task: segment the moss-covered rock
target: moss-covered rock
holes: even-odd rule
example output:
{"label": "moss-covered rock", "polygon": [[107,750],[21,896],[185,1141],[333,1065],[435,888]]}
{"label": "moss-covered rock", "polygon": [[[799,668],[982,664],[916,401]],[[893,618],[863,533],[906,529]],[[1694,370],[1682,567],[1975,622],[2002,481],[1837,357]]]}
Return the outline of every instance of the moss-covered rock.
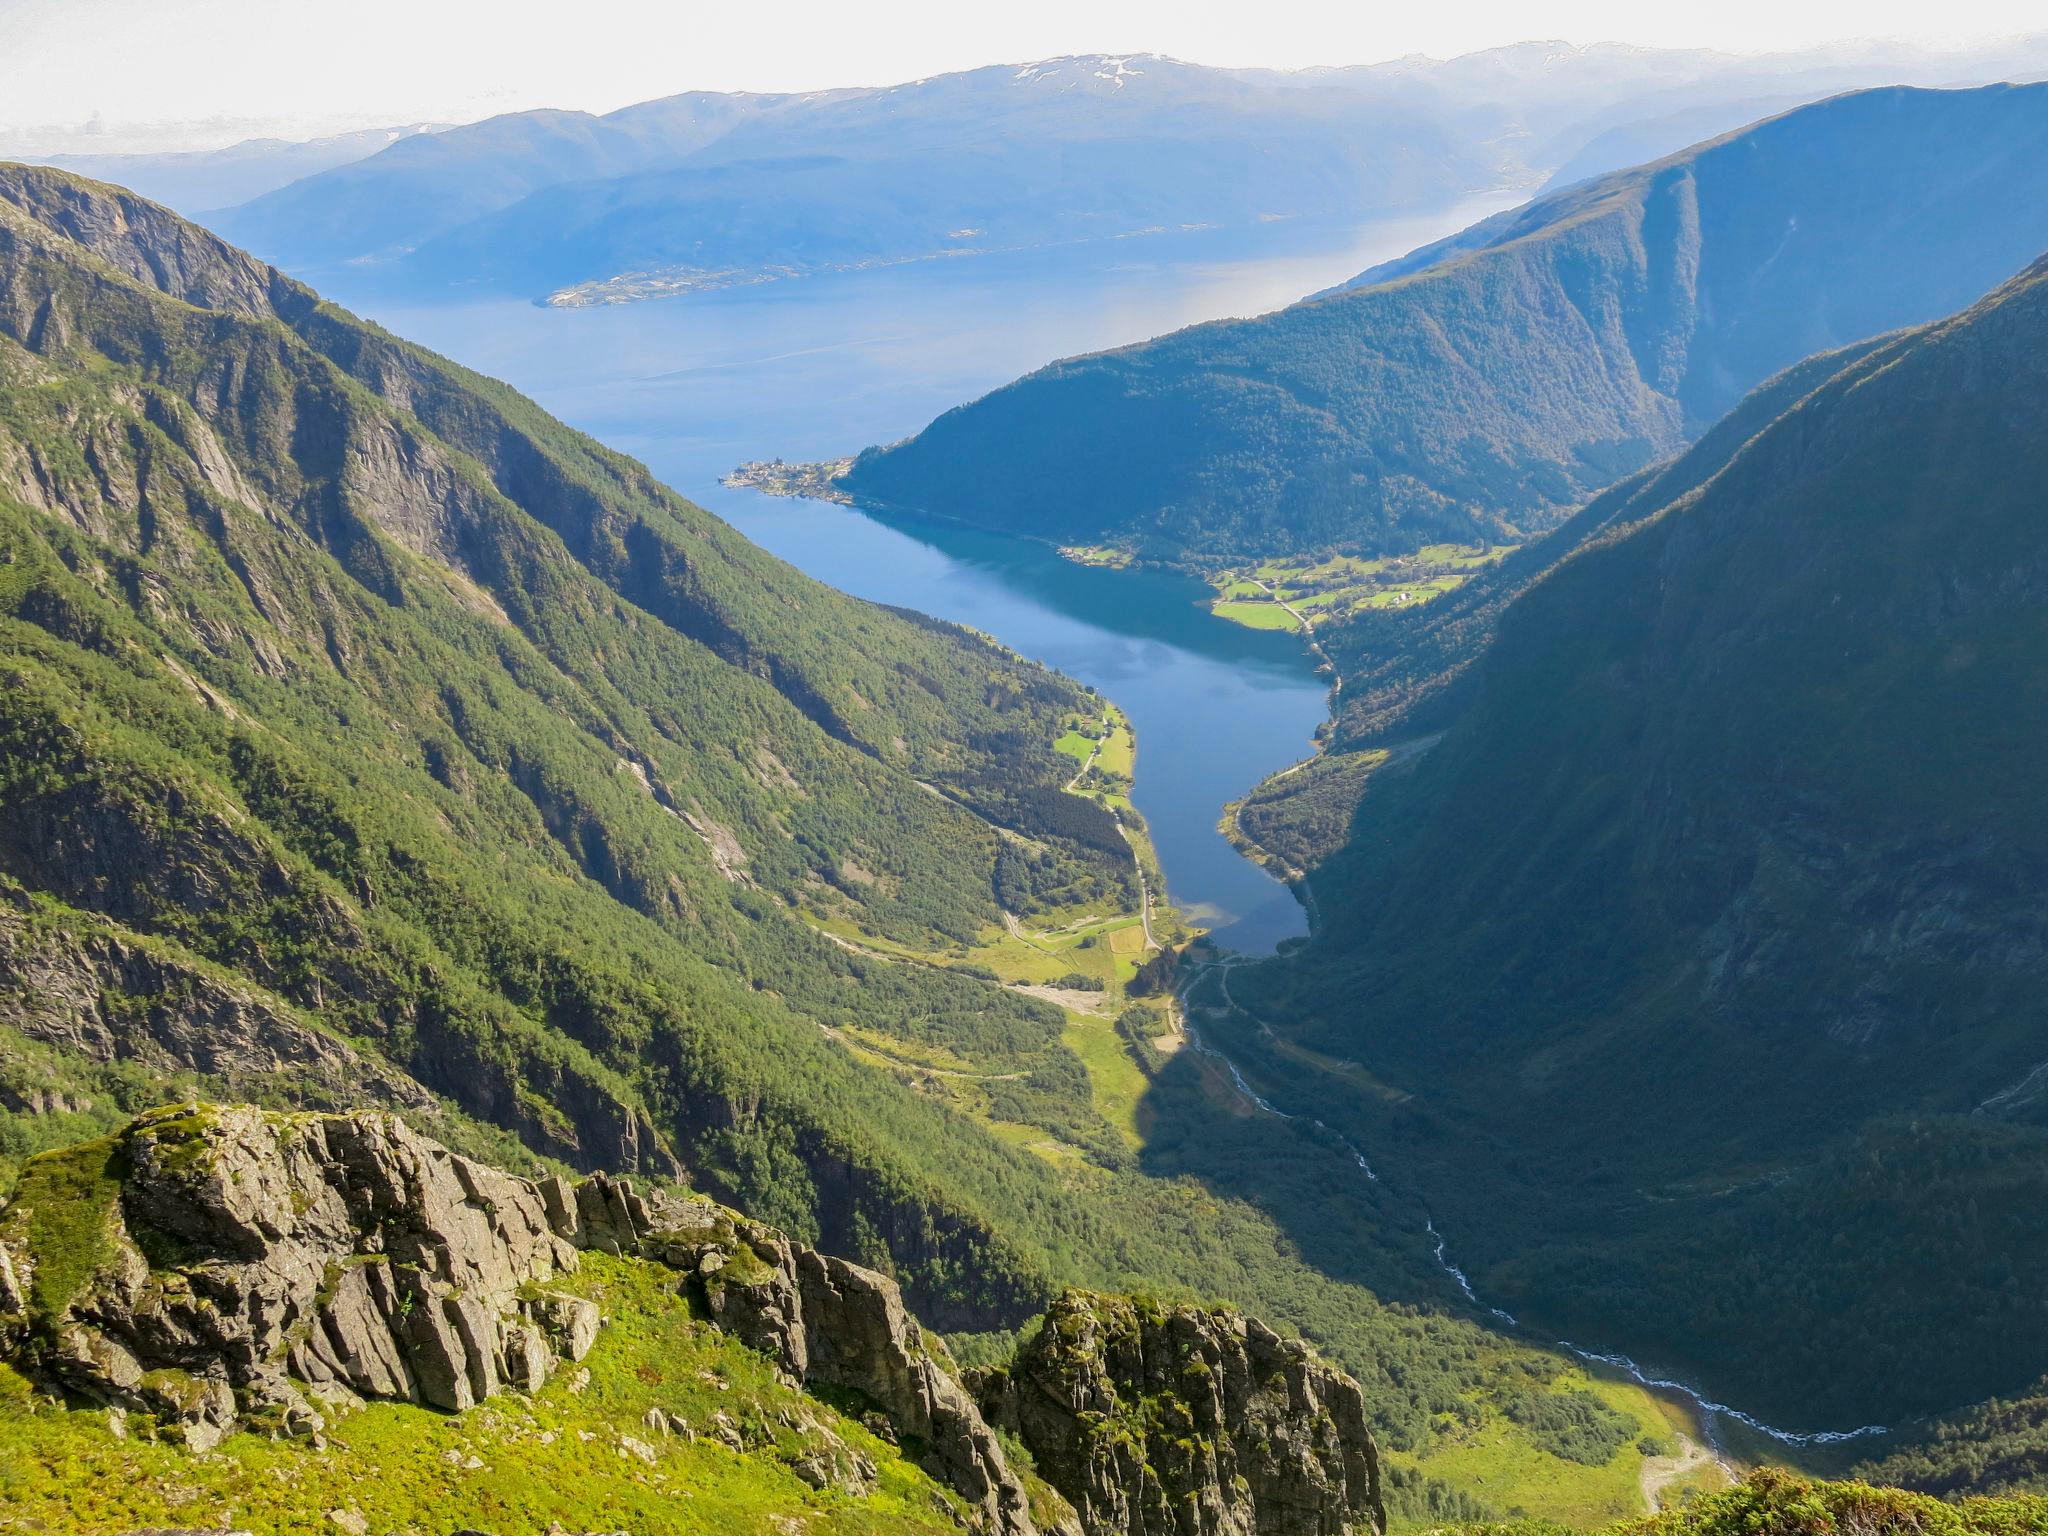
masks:
{"label": "moss-covered rock", "polygon": [[1304,1345],[1224,1308],[1166,1307],[1147,1297],[1101,1296],[1074,1290],[1060,1299],[1008,1368],[974,1377],[987,1416],[1026,1446],[1039,1472],[1074,1505],[1087,1529],[1150,1536],[1313,1536],[1385,1529],[1377,1448],[1366,1426],[1361,1389],[1348,1375],[1322,1362]]}

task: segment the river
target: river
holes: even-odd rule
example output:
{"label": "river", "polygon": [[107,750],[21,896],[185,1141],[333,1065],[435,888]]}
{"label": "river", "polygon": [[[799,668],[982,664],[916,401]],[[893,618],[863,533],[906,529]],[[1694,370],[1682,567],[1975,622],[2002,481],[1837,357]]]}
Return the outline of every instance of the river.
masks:
{"label": "river", "polygon": [[1151,829],[1174,905],[1238,952],[1261,954],[1307,926],[1292,894],[1235,851],[1215,828],[1223,807],[1269,773],[1306,755],[1326,709],[1326,689],[1293,637],[1237,627],[1208,615],[1200,583],[1166,574],[1079,568],[1034,542],[951,527],[890,524],[842,507],[727,489],[718,480],[744,459],[826,459],[913,433],[938,413],[1056,358],[1141,339],[1199,320],[1267,311],[1457,229],[1517,200],[1497,192],[1436,211],[1335,230],[1270,229],[1256,236],[1136,239],[1051,262],[1043,256],[993,257],[788,281],[619,307],[551,311],[522,301],[404,303],[350,295],[345,281],[322,279],[331,295],[400,334],[519,387],[569,423],[646,462],[665,481],[808,573],[850,592],[969,624],[1105,693],[1131,717],[1140,747],[1135,802]]}

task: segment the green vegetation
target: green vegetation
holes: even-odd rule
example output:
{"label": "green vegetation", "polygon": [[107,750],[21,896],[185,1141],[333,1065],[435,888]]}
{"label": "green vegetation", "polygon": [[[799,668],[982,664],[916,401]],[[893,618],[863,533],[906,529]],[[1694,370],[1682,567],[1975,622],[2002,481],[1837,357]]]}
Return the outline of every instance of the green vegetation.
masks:
{"label": "green vegetation", "polygon": [[[341,1107],[376,1100],[497,1163],[670,1171],[813,1244],[892,1271],[927,1324],[989,1340],[1020,1327],[1063,1284],[1227,1301],[1305,1334],[1363,1380],[1375,1427],[1426,1466],[1451,1414],[1497,1415],[1536,1355],[1450,1311],[1413,1223],[1308,1130],[1256,1116],[1146,1000],[1149,1078],[1114,1022],[1147,951],[1132,866],[1143,861],[1161,941],[1178,936],[1128,784],[1137,762],[1127,722],[1085,691],[957,628],[854,602],[808,581],[512,393],[365,326],[160,212],[49,171],[0,171],[0,464],[38,466],[0,495],[0,1078],[0,1150],[17,1160],[161,1093]],[[77,1471],[111,1490],[151,1487],[156,1470],[114,1460]],[[1316,1231],[1291,1232],[1278,1217],[1315,1201]],[[98,230],[104,256],[60,232]],[[129,272],[176,273],[163,294]]]}
{"label": "green vegetation", "polygon": [[[1734,1487],[1690,1500],[1682,1508],[1605,1526],[1605,1536],[2032,1536],[2048,1528],[2048,1500],[2037,1498],[1972,1498],[1953,1505],[1909,1493],[1854,1483],[1815,1482],[1766,1468]],[[1432,1527],[1445,1532],[1462,1531],[1464,1536],[1560,1536],[1579,1527],[1549,1519],[1471,1522],[1455,1518]]]}
{"label": "green vegetation", "polygon": [[1219,593],[1211,608],[1214,615],[1257,628],[1302,629],[1304,621],[1319,628],[1371,610],[1407,611],[1457,589],[1471,576],[1514,552],[1516,545],[1431,544],[1409,554],[1367,559],[1340,554],[1296,562],[1268,561],[1248,575],[1233,570],[1208,577]]}
{"label": "green vegetation", "polygon": [[[566,1287],[599,1301],[606,1319],[591,1354],[531,1395],[509,1393],[454,1417],[405,1404],[375,1403],[333,1418],[322,1446],[238,1432],[202,1458],[153,1439],[145,1417],[129,1414],[117,1438],[104,1411],[58,1411],[12,1371],[0,1366],[0,1502],[17,1525],[94,1536],[150,1527],[234,1527],[279,1536],[323,1521],[342,1531],[359,1515],[374,1532],[441,1533],[459,1529],[635,1528],[774,1536],[796,1517],[815,1530],[852,1534],[956,1530],[952,1496],[860,1420],[777,1381],[768,1361],[692,1315],[657,1264],[588,1254]],[[864,1456],[876,1468],[875,1491],[865,1496],[808,1486],[793,1464],[811,1453]],[[645,1422],[656,1407],[678,1427],[666,1434]]]}
{"label": "green vegetation", "polygon": [[1632,1536],[1847,1536],[1851,1532],[1888,1536],[2019,1536],[2048,1529],[2048,1501],[2039,1498],[1971,1499],[1948,1505],[1922,1496],[1852,1483],[1817,1483],[1765,1469],[1728,1491],[1700,1499],[1680,1510],[1628,1523],[1622,1529]]}
{"label": "green vegetation", "polygon": [[1285,607],[1274,601],[1241,601],[1231,600],[1212,603],[1211,610],[1214,615],[1249,628],[1300,632],[1303,627],[1301,621]]}
{"label": "green vegetation", "polygon": [[[1465,1401],[1445,1418],[1426,1459],[1398,1449],[1387,1454],[1389,1524],[1398,1532],[1514,1517],[1556,1522],[1577,1530],[1591,1529],[1644,1511],[1646,1482],[1682,1436],[1697,1436],[1700,1427],[1681,1405],[1607,1373],[1592,1375],[1570,1366],[1533,1381],[1526,1373],[1519,1388],[1505,1378],[1496,1397]],[[1712,1489],[1728,1482],[1720,1467],[1709,1459],[1684,1487]],[[1603,1426],[1589,1437],[1574,1436],[1567,1426],[1584,1422]],[[1531,1433],[1530,1419],[1548,1420],[1551,1430]],[[1557,1406],[1531,1406],[1553,1398]]]}
{"label": "green vegetation", "polygon": [[1220,827],[1239,849],[1268,867],[1278,878],[1293,879],[1313,870],[1344,844],[1369,777],[1386,763],[1390,754],[1383,749],[1321,754],[1264,781],[1241,800],[1227,806]]}
{"label": "green vegetation", "polygon": [[1978,91],[1871,91],[1816,103],[1657,163],[1572,186],[1369,274],[1360,283],[1260,317],[1196,325],[1131,347],[1059,361],[939,418],[910,441],[864,452],[839,484],[859,500],[936,512],[1085,549],[1112,548],[1146,561],[1199,563],[1326,551],[1365,556],[1543,532],[1590,495],[1681,447],[1770,375],[1809,355],[1965,306],[2048,246],[2048,89],[1995,87]]}
{"label": "green vegetation", "polygon": [[1128,568],[1133,562],[1127,551],[1108,545],[1067,545],[1058,549],[1061,555],[1077,564],[1118,569]]}
{"label": "green vegetation", "polygon": [[1966,1493],[2005,1494],[2048,1489],[2048,1381],[2042,1381],[2011,1397],[1997,1398],[1911,1429],[1880,1457],[1854,1466],[1851,1475],[1874,1482],[1901,1486],[1950,1499]]}
{"label": "green vegetation", "polygon": [[1639,1431],[1635,1420],[1608,1407],[1596,1394],[1582,1390],[1531,1390],[1504,1403],[1506,1417],[1527,1430],[1534,1446],[1561,1459],[1595,1467],[1607,1464]]}
{"label": "green vegetation", "polygon": [[116,1142],[103,1138],[47,1152],[28,1163],[14,1186],[11,1203],[18,1220],[24,1221],[26,1247],[37,1256],[29,1299],[31,1324],[46,1329],[53,1326],[112,1254],[111,1218],[122,1180]]}
{"label": "green vegetation", "polygon": [[1241,814],[1282,812],[1294,778],[1328,793],[1302,839],[1323,924],[1300,956],[1231,973],[1230,994],[1250,1014],[1219,1017],[1216,1037],[1277,1103],[1311,1104],[1395,1185],[1420,1190],[1481,1295],[1547,1331],[1632,1354],[1791,1430],[1882,1424],[2025,1388],[2048,1367],[2048,1324],[2026,1279],[2043,1261],[2042,983],[2033,874],[2047,865],[2048,629],[2027,577],[2045,561],[2038,489],[2048,478],[2038,360],[2048,332],[2048,267],[2038,265],[1960,317],[1820,364],[1772,417],[1657,476],[1675,499],[1632,507],[1508,602],[1440,741],[1412,752],[1414,713],[1391,717],[1386,758],[1274,780]]}

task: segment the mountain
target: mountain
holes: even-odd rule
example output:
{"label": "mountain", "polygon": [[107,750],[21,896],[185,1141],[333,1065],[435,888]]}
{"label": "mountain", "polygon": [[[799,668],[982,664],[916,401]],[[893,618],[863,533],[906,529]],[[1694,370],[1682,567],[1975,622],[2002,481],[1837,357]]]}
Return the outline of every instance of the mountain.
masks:
{"label": "mountain", "polygon": [[1347,228],[1395,210],[1438,206],[1479,189],[1537,185],[1603,133],[1686,110],[1732,126],[1740,103],[1806,100],[1869,84],[1985,81],[2048,68],[2039,42],[2016,40],[1970,55],[1870,49],[1743,58],[1700,51],[1531,43],[1461,57],[1291,72],[1207,68],[1153,55],[1085,55],[971,70],[888,86],[779,96],[688,93],[598,116],[561,110],[517,113],[407,141],[365,161],[302,180],[213,217],[220,232],[304,276],[426,297],[483,292],[577,304],[622,302],[816,273],[1011,251],[1108,261],[1134,237],[1149,251],[1271,248],[1279,227]]}
{"label": "mountain", "polygon": [[400,127],[360,130],[303,141],[267,138],[245,140],[219,149],[151,152],[137,151],[99,154],[82,152],[57,153],[35,158],[41,162],[83,177],[117,183],[188,216],[240,204],[307,177],[368,158],[411,136],[440,131],[440,125],[413,124]]}
{"label": "mountain", "polygon": [[1437,121],[1381,99],[1350,81],[1202,68],[1156,57],[1091,56],[967,71],[891,87],[782,96],[689,94],[607,114],[522,113],[450,131],[272,193],[216,219],[223,232],[280,263],[312,272],[352,262],[351,278],[432,292],[452,289],[602,301],[781,274],[1024,247],[1057,247],[1173,231],[1352,214],[1355,209],[1444,201],[1495,178],[1494,159],[1452,139]]}
{"label": "mountain", "polygon": [[1477,570],[1459,586],[1419,606],[1362,609],[1316,626],[1317,642],[1333,671],[1332,714],[1316,756],[1272,775],[1230,808],[1226,819],[1239,848],[1286,881],[1312,874],[1345,844],[1364,788],[1390,755],[1425,751],[1469,706],[1503,616],[1515,600],[1569,557],[1614,527],[1638,520],[1706,483],[1764,426],[1856,357],[1887,343],[1884,337],[1803,361],[1767,382],[1707,432],[1692,450],[1624,480],[1592,500],[1552,532]]}
{"label": "mountain", "polygon": [[696,93],[633,106],[605,116],[556,110],[514,113],[401,141],[371,157],[299,180],[212,217],[212,225],[230,238],[283,265],[315,270],[408,249],[473,219],[515,203],[538,188],[626,174],[687,157],[753,115],[789,106],[791,97]]}
{"label": "mountain", "polygon": [[1204,68],[1148,56],[1083,58],[990,68],[813,103],[747,121],[679,166],[552,187],[423,244],[397,265],[401,283],[554,296],[553,302],[605,302],[743,279],[1010,250],[1054,250],[1209,230],[1255,231],[1271,223],[1324,221],[1366,210],[1431,205],[1495,180],[1491,159],[1438,124],[1341,80],[1327,82]]}
{"label": "mountain", "polygon": [[[1226,1075],[1176,1035],[1163,998],[1126,995],[1145,955],[1132,848],[1054,743],[1103,719],[1105,701],[961,628],[850,599],[811,581],[512,391],[390,336],[152,203],[48,169],[0,167],[0,1172],[120,1128],[171,1100],[242,1100],[303,1114],[385,1109],[456,1154],[514,1169],[688,1179],[801,1242],[889,1275],[918,1319],[992,1367],[1067,1286],[1240,1306],[1305,1335],[1357,1377],[1372,1430],[1401,1461],[1386,1500],[1409,1513],[1505,1510],[1523,1481],[1481,1497],[1436,1475],[1472,1423],[1516,1449],[1536,1508],[1628,1513],[1654,1401],[1477,1324],[1433,1265],[1423,1225],[1310,1126],[1248,1115]],[[1579,1443],[1511,1418],[1536,1382],[1606,1430],[1597,1467]]]}
{"label": "mountain", "polygon": [[[1814,365],[1775,387],[1763,420],[1701,443],[1505,605],[1438,731],[1369,764],[1343,844],[1312,876],[1321,925],[1305,956],[1232,974],[1229,994],[1291,1046],[1244,1045],[1390,1172],[1424,1187],[1481,1295],[1525,1318],[1700,1377],[1753,1412],[1849,1425],[1941,1410],[2033,1383],[2048,1365],[2048,1333],[2021,1280],[2039,1261],[2048,944],[2036,896],[2048,871],[2048,805],[2036,765],[2047,743],[2048,260],[1956,317]],[[1317,1062],[1367,1063],[1376,1094],[1363,1095]]]}
{"label": "mountain", "polygon": [[1606,129],[1583,145],[1551,175],[1539,192],[1539,196],[1600,176],[1646,164],[1804,104],[1799,98],[1766,97],[1714,102]]}
{"label": "mountain", "polygon": [[1060,1018],[1033,1000],[941,971],[895,968],[861,985],[862,961],[812,926],[835,920],[900,938],[970,933],[1033,895],[1118,895],[1131,876],[1107,814],[1065,795],[1052,735],[1081,690],[953,627],[851,601],[808,580],[514,394],[383,335],[150,204],[58,173],[11,168],[0,181],[0,297],[7,336],[0,483],[8,559],[0,859],[8,1023],[71,1060],[133,1061],[332,1105],[382,1083],[482,1146],[508,1134],[578,1167],[667,1168],[685,1151],[704,1175],[822,1233],[854,1222],[865,1252],[907,1220],[938,1251],[1003,1240],[941,1190],[949,1155],[911,1143],[964,1130],[853,1060],[822,1031],[856,990],[864,1023],[897,1032],[975,1029],[1042,1053]]}
{"label": "mountain", "polygon": [[1808,106],[1661,162],[1562,191],[1365,275],[1359,285],[1256,319],[1205,324],[1136,346],[1057,363],[940,418],[908,442],[863,453],[841,484],[859,499],[1069,543],[1115,543],[1161,559],[1314,551],[1401,552],[1433,542],[1517,537],[1553,526],[1588,495],[1683,446],[1767,376],[1807,355],[1954,310],[2013,273],[2048,241],[2048,85],[1963,91],[1877,90]]}

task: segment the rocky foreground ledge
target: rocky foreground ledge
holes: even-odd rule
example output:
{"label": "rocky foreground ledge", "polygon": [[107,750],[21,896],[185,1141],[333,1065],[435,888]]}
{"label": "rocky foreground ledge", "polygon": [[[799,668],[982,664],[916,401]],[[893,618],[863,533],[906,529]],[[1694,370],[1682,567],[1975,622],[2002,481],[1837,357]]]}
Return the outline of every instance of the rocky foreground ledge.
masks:
{"label": "rocky foreground ledge", "polygon": [[[556,1285],[590,1249],[660,1264],[705,1318],[770,1359],[791,1381],[864,1393],[986,1532],[1201,1536],[1333,1536],[1384,1529],[1378,1461],[1356,1383],[1295,1343],[1231,1312],[1073,1293],[1061,1300],[1007,1370],[959,1375],[911,1317],[889,1277],[802,1246],[701,1196],[635,1187],[611,1176],[526,1181],[451,1153],[387,1113],[283,1114],[249,1108],[184,1105],[140,1117],[114,1136],[32,1160],[0,1218],[0,1347],[19,1368],[69,1398],[144,1416],[159,1434],[204,1451],[238,1428],[319,1442],[331,1415],[367,1399],[394,1399],[459,1414],[500,1391],[532,1389],[591,1349],[604,1325],[597,1305]],[[991,1421],[1012,1433],[1070,1509],[1032,1499]]]}

